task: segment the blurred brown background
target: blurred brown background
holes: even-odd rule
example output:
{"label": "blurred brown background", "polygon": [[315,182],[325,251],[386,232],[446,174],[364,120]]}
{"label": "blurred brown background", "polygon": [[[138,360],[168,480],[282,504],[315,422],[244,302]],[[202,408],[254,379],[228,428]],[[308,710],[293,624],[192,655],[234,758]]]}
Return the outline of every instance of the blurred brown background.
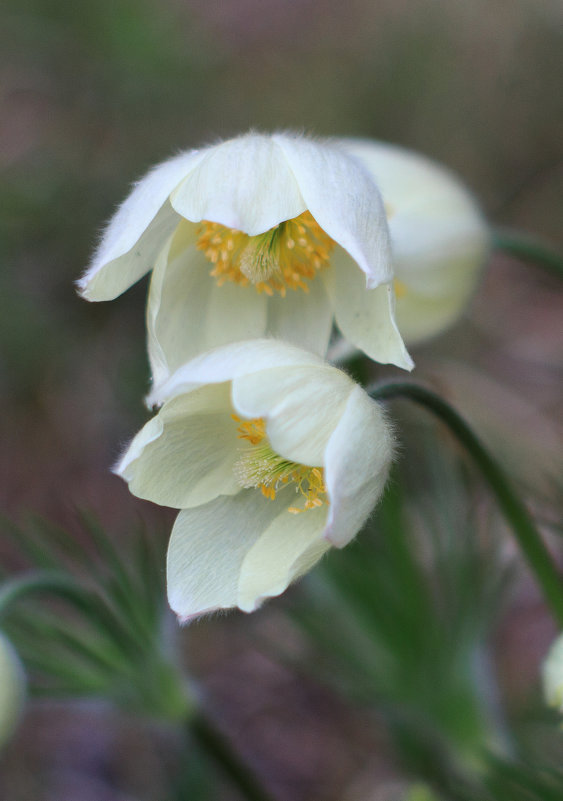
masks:
{"label": "blurred brown background", "polygon": [[[135,502],[108,469],[146,414],[140,401],[147,388],[143,325],[144,282],[111,304],[90,305],[75,296],[73,283],[87,263],[99,230],[133,181],[153,163],[175,152],[246,130],[298,129],[320,135],[355,135],[392,141],[425,153],[457,170],[475,193],[493,224],[516,226],[562,246],[563,154],[563,5],[560,0],[237,0],[228,3],[208,0],[7,0],[0,23],[0,170],[0,227],[1,415],[0,493],[4,512],[20,521],[34,511],[72,526],[75,507],[90,507],[117,533],[141,518],[168,524],[170,514]],[[562,332],[557,282],[502,256],[495,258],[467,317],[451,334],[415,352],[421,378],[432,376],[472,414],[494,413],[483,427],[498,433],[498,420],[517,435],[516,454],[508,454],[519,480],[534,480],[543,491],[562,465],[556,453]],[[11,756],[15,798],[35,798],[23,777],[38,760],[49,774],[68,777],[41,800],[159,799],[158,781],[149,787],[122,754],[131,792],[112,793],[110,780],[88,787],[87,770],[68,744],[81,716],[65,723],[59,709],[53,740],[44,734],[55,718],[38,711],[41,735],[28,726]],[[311,704],[309,747],[312,774],[334,770],[322,799],[336,798],[358,767],[352,740],[340,720],[341,736],[328,746],[321,732],[349,713],[305,690],[289,690],[290,705],[295,711]],[[126,752],[152,750],[132,724],[122,724],[118,734],[101,726],[95,759],[107,759],[116,736]],[[220,667],[226,657],[216,631],[205,639],[207,650],[200,658],[221,703],[229,704]],[[306,769],[293,766],[299,787],[281,787],[288,801],[311,798]],[[230,627],[245,640],[248,622],[242,618]],[[261,672],[252,658],[245,675]],[[329,708],[327,720],[318,719],[318,710]],[[272,674],[262,682],[284,682]]]}

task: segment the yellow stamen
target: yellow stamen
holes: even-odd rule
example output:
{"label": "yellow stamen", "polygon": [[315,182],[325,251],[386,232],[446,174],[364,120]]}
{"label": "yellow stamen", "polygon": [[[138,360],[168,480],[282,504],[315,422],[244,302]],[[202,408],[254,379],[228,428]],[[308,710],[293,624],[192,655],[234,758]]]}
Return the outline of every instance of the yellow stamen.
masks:
{"label": "yellow stamen", "polygon": [[263,496],[273,501],[278,491],[291,484],[295,484],[295,491],[303,497],[305,501],[303,508],[292,506],[287,511],[296,514],[310,509],[317,508],[328,501],[322,468],[306,466],[286,459],[275,452],[272,448],[266,434],[265,421],[261,418],[242,421],[236,415],[232,415],[233,420],[238,423],[238,437],[249,442],[252,447],[244,449],[234,467],[236,477],[242,488],[259,488]]}
{"label": "yellow stamen", "polygon": [[307,281],[313,280],[320,269],[327,267],[334,242],[320,227],[310,213],[306,211],[297,217],[283,222],[262,234],[250,236],[236,229],[230,229],[218,223],[203,221],[200,226],[196,245],[204,254],[213,267],[210,273],[216,280],[218,286],[231,282],[244,286],[253,285],[257,292],[272,296],[276,291],[284,298],[288,289],[309,292]]}

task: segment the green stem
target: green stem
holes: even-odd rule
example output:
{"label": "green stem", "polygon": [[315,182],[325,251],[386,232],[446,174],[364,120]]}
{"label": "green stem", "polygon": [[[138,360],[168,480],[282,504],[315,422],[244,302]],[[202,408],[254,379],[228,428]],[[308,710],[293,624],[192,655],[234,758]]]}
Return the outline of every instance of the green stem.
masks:
{"label": "green stem", "polygon": [[558,253],[549,245],[529,235],[508,229],[495,229],[493,236],[493,245],[494,249],[504,252],[521,260],[538,265],[559,278],[563,278],[563,255]]}
{"label": "green stem", "polygon": [[255,776],[240,759],[225,736],[217,730],[211,721],[201,713],[196,713],[188,722],[189,731],[203,752],[210,757],[224,772],[245,798],[249,801],[273,801],[273,797],[267,793]]}
{"label": "green stem", "polygon": [[406,398],[420,404],[434,413],[451,431],[470,453],[493,492],[505,518],[511,527],[530,568],[534,573],[557,621],[563,628],[563,583],[556,567],[526,508],[512,488],[503,471],[460,415],[444,400],[431,391],[421,386],[409,383],[394,382],[372,388],[369,395],[376,400],[385,400],[395,398]]}
{"label": "green stem", "polygon": [[[187,702],[183,694],[181,700],[172,695],[171,702],[175,718],[188,716],[189,731],[202,750],[216,762],[248,801],[273,801],[260,784],[253,774],[239,758],[228,741],[202,712],[192,712],[192,704]],[[38,593],[48,593],[62,598],[82,610],[89,610],[90,595],[72,580],[56,573],[41,572],[27,574],[4,583],[0,588],[0,619],[14,603],[28,596]],[[169,686],[171,677],[170,673],[165,673],[160,677]],[[169,666],[163,666],[168,670]]]}
{"label": "green stem", "polygon": [[89,595],[77,585],[74,581],[56,573],[41,572],[27,574],[22,577],[13,578],[0,586],[0,618],[13,603],[30,594],[46,592],[63,598],[82,610],[89,611]]}

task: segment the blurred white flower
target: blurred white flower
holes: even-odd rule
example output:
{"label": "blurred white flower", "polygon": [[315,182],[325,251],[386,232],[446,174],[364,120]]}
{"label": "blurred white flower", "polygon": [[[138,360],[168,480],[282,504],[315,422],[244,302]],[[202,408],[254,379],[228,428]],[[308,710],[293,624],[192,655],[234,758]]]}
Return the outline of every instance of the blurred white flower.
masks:
{"label": "blurred white flower", "polygon": [[557,709],[563,713],[563,634],[557,637],[550,649],[542,668],[542,677],[544,697],[548,705]]}
{"label": "blurred white flower", "polygon": [[0,748],[10,738],[19,720],[23,709],[25,698],[25,681],[23,669],[16,653],[11,644],[1,632],[0,635]]}
{"label": "blurred white flower", "polygon": [[159,165],[141,179],[112,219],[78,288],[88,300],[112,300],[153,268],[147,308],[148,346],[155,385],[161,382],[188,359],[219,345],[267,334],[325,355],[334,317],[343,335],[371,358],[410,369],[412,364],[394,320],[393,272],[385,212],[378,189],[368,171],[338,145],[289,134],[266,135],[251,133],[206,148],[186,152]]}
{"label": "blurred white flower", "polygon": [[266,598],[282,593],[292,581],[308,570],[331,546],[342,547],[353,538],[365,522],[383,490],[392,458],[393,438],[381,407],[347,376],[318,357],[293,346],[271,340],[257,340],[224,346],[197,358],[180,368],[151,400],[165,403],[134,439],[116,469],[136,496],[181,509],[174,526],[168,553],[168,591],[171,607],[183,620],[221,608],[238,607],[250,613]]}
{"label": "blurred white flower", "polygon": [[424,157],[407,150],[384,143],[351,139],[341,141],[341,145],[370,171],[380,190],[386,207],[392,246],[396,296],[396,317],[400,332],[407,344],[421,342],[440,333],[459,319],[475,290],[490,249],[490,232],[477,204],[468,190],[452,172]]}

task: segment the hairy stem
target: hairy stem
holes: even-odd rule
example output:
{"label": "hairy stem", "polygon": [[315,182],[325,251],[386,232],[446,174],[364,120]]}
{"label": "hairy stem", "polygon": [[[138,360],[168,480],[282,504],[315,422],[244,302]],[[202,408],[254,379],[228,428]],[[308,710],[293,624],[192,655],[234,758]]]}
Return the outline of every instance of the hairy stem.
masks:
{"label": "hairy stem", "polygon": [[401,382],[393,382],[372,388],[369,392],[372,398],[379,401],[397,398],[405,398],[421,405],[435,414],[450,430],[471,455],[484,478],[493,492],[506,520],[511,527],[527,563],[534,574],[557,621],[563,628],[563,581],[535,525],[526,508],[511,486],[503,471],[462,417],[445,401],[433,392],[419,385]]}
{"label": "hairy stem", "polygon": [[189,731],[204,754],[211,758],[240,792],[242,796],[249,801],[274,801],[273,797],[267,793],[252,771],[243,762],[233,749],[227,738],[217,729],[209,718],[199,711],[188,722]]}

